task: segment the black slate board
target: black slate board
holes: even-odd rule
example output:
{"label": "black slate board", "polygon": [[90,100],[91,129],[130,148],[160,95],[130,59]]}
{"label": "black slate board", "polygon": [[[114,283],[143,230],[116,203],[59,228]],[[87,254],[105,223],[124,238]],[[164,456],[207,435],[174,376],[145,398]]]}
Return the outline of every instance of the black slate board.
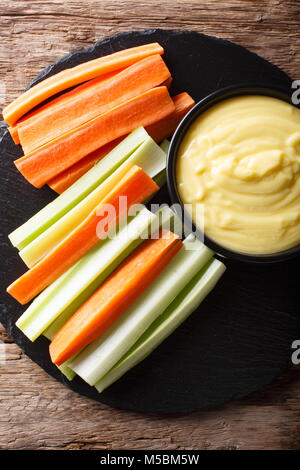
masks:
{"label": "black slate board", "polygon": [[[219,405],[233,398],[242,397],[270,382],[280,373],[291,366],[291,345],[293,340],[300,338],[299,291],[300,258],[284,263],[267,266],[254,266],[226,261],[227,271],[215,290],[185,323],[149,357],[101,395],[77,378],[70,384],[49,360],[47,339],[41,338],[32,343],[13,325],[24,309],[5,293],[5,287],[24,272],[24,265],[8,241],[7,234],[26,220],[55,197],[49,188],[37,190],[27,183],[15,168],[12,161],[22,155],[20,149],[14,145],[3,122],[0,129],[1,199],[1,305],[0,320],[14,340],[28,356],[50,374],[77,392],[112,406],[139,411],[164,412],[188,412]],[[256,83],[281,86],[290,92],[290,78],[280,70],[263,59],[241,47],[226,41],[192,32],[181,32],[162,30],[151,30],[121,34],[98,42],[91,48],[70,54],[44,70],[31,85],[63,69],[118,50],[154,41],[160,42],[165,48],[165,59],[175,78],[171,90],[172,94],[186,90],[197,100],[216,89],[238,83]],[[165,188],[159,195],[159,201],[169,201]]]}

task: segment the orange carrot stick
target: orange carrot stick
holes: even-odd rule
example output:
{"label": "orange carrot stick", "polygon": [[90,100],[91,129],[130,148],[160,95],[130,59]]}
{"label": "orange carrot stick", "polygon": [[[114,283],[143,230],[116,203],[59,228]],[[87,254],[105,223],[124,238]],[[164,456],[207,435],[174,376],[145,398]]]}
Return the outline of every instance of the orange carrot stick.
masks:
{"label": "orange carrot stick", "polygon": [[171,232],[163,230],[158,239],[148,239],[127,258],[107,279],[67,322],[56,335],[50,345],[50,355],[53,363],[60,365],[89,344],[103,333],[134,301],[158,276],[182,246],[181,240]]}
{"label": "orange carrot stick", "polygon": [[80,92],[84,91],[87,87],[91,86],[95,82],[99,83],[105,81],[111,78],[115,75],[121,72],[124,69],[121,69],[116,71],[109,73],[95,79],[90,80],[68,91],[64,92],[60,95],[51,99],[44,104],[42,104],[18,120],[16,124],[12,127],[9,127],[9,130],[15,143],[20,144],[19,132],[19,128],[26,122],[34,121],[37,117],[44,114],[48,112],[50,108],[58,106],[63,102],[68,103],[72,100],[74,96]]}
{"label": "orange carrot stick", "polygon": [[180,122],[186,113],[194,106],[195,102],[188,93],[184,92],[180,94],[173,97],[173,101],[175,106],[175,111],[170,115],[157,122],[154,123],[146,128],[146,129],[149,134],[156,142],[160,142],[166,138],[173,134]]}
{"label": "orange carrot stick", "polygon": [[121,137],[101,147],[67,169],[48,182],[48,185],[55,191],[60,194],[68,188],[84,174],[95,165],[97,161],[101,159],[124,139]]}
{"label": "orange carrot stick", "polygon": [[[105,238],[108,232],[112,230],[127,214],[130,207],[135,204],[142,202],[159,189],[153,180],[139,167],[134,165],[126,174],[117,185],[88,216],[79,226],[75,229],[46,256],[29,270],[8,287],[7,291],[22,304],[28,302],[68,269],[95,245],[101,239]],[[125,197],[127,204],[122,203],[122,197]]]}
{"label": "orange carrot stick", "polygon": [[116,107],[104,114],[97,117],[74,130],[28,154],[14,162],[19,170],[30,183],[39,188],[56,176],[58,174],[71,166],[82,158],[104,145],[130,132],[140,126],[147,126],[168,115],[174,111],[175,107],[166,87],[157,87],[146,92]]}
{"label": "orange carrot stick", "polygon": [[[175,130],[181,120],[188,111],[194,106],[195,102],[188,94],[184,92],[172,98],[175,106],[175,111],[167,117],[150,126],[146,127],[147,131],[156,142],[160,142],[171,135]],[[101,148],[96,151],[77,162],[77,163],[58,175],[48,183],[51,188],[60,194],[64,191],[95,164],[98,159],[99,161],[98,152],[101,154]]]}
{"label": "orange carrot stick", "polygon": [[12,126],[25,114],[44,101],[60,92],[84,82],[121,68],[126,67],[146,57],[156,54],[162,55],[164,51],[162,47],[157,43],[152,43],[124,50],[83,63],[73,68],[64,70],[42,81],[28,90],[16,99],[3,110],[3,115],[6,122]]}
{"label": "orange carrot stick", "polygon": [[170,77],[170,73],[163,60],[160,55],[156,55],[148,57],[128,67],[104,82],[101,78],[93,80],[85,86],[63,99],[48,107],[42,112],[37,113],[34,117],[27,119],[18,125],[18,134],[24,153],[27,154],[41,146],[80,126],[88,121],[133,98],[159,85]]}
{"label": "orange carrot stick", "polygon": [[13,140],[16,145],[20,144],[20,142],[18,134],[18,126],[13,126],[15,127],[8,127],[8,129]]}

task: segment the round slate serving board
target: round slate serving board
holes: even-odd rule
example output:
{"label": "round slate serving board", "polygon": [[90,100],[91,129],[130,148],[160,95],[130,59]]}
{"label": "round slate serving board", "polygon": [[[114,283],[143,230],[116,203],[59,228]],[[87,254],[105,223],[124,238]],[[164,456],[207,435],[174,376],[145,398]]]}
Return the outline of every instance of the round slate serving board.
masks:
{"label": "round slate serving board", "polygon": [[[20,175],[13,164],[14,160],[22,155],[20,148],[14,145],[5,124],[1,123],[0,129],[1,239],[1,301],[0,320],[13,339],[29,357],[51,375],[75,391],[111,406],[140,411],[163,412],[188,412],[219,405],[233,398],[242,397],[268,383],[291,365],[292,341],[300,338],[299,287],[300,258],[288,262],[266,266],[242,264],[226,261],[227,271],[214,291],[188,320],[150,356],[101,395],[78,378],[70,383],[49,360],[48,341],[42,337],[32,344],[13,324],[25,309],[5,293],[5,287],[24,272],[24,265],[7,239],[8,234],[55,197],[49,188],[35,189]],[[31,85],[61,70],[112,52],[157,40],[165,49],[164,57],[174,77],[171,94],[187,90],[196,101],[218,88],[240,83],[258,83],[268,86],[279,86],[291,93],[291,81],[285,73],[263,59],[241,47],[226,41],[192,32],[171,31],[159,29],[121,34],[98,42],[91,48],[70,54],[44,70]],[[169,202],[167,192],[164,188],[155,201]]]}

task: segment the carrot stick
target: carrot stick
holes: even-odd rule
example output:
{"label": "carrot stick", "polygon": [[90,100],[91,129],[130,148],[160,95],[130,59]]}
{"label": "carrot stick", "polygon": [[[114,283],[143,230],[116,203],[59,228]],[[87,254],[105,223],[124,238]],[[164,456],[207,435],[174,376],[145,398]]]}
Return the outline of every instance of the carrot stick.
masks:
{"label": "carrot stick", "polygon": [[[105,238],[108,232],[112,230],[127,214],[129,209],[133,204],[140,203],[159,189],[153,180],[139,167],[134,165],[126,174],[116,186],[88,216],[86,219],[40,261],[8,287],[7,291],[22,304],[28,302],[68,269],[95,245],[101,239]],[[122,196],[126,198],[127,204],[121,204]]]}
{"label": "carrot stick", "polygon": [[18,134],[24,153],[27,154],[41,146],[62,135],[80,126],[88,121],[133,98],[161,84],[170,77],[170,73],[163,60],[160,55],[156,55],[148,57],[128,67],[112,77],[104,81],[100,78],[93,80],[76,92],[76,90],[65,99],[60,100],[51,106],[49,106],[42,112],[37,113],[34,117],[26,120],[18,125]]}
{"label": "carrot stick", "polygon": [[8,129],[13,140],[16,145],[20,144],[20,142],[18,134],[18,126],[14,126],[12,127],[8,127]]}
{"label": "carrot stick", "polygon": [[84,82],[121,68],[126,67],[146,57],[156,54],[162,55],[164,51],[162,47],[157,43],[153,43],[127,49],[83,63],[73,68],[64,70],[42,81],[28,90],[16,99],[3,110],[3,116],[6,122],[11,126],[15,124],[25,114],[44,101],[60,92]]}
{"label": "carrot stick", "polygon": [[107,279],[67,322],[56,335],[50,345],[50,354],[52,362],[59,365],[66,361],[102,334],[146,289],[158,276],[183,245],[178,236],[164,229],[158,239],[148,239],[127,258]]}
{"label": "carrot stick", "polygon": [[[150,126],[146,127],[147,131],[156,142],[160,142],[171,135],[175,130],[181,120],[188,111],[194,106],[195,101],[185,92],[173,97],[172,99],[175,106],[175,111],[167,117]],[[66,170],[58,175],[48,183],[51,188],[60,194],[75,182],[80,177],[94,165],[99,158],[97,152],[101,153],[101,149],[97,149],[99,150],[88,155]]]}
{"label": "carrot stick", "polygon": [[16,124],[12,127],[9,127],[9,130],[12,136],[15,143],[20,145],[19,130],[20,126],[26,123],[33,121],[39,116],[49,111],[49,108],[59,106],[62,102],[69,103],[77,93],[84,91],[86,88],[91,86],[95,81],[98,84],[107,80],[111,78],[115,75],[121,72],[124,69],[121,69],[116,71],[109,73],[95,79],[90,80],[68,91],[64,92],[60,95],[51,99],[44,104],[42,104],[18,120]]}
{"label": "carrot stick", "polygon": [[97,117],[74,130],[28,154],[14,162],[18,169],[29,182],[38,188],[42,186],[53,178],[58,174],[71,166],[82,158],[104,145],[118,138],[127,134],[138,127],[143,126],[147,126],[168,115],[174,111],[175,107],[166,87],[157,87],[146,92],[116,107],[104,114]]}
{"label": "carrot stick", "polygon": [[188,93],[184,92],[177,95],[172,98],[175,106],[175,111],[170,115],[157,122],[154,123],[146,128],[148,133],[156,142],[160,142],[166,138],[173,134],[180,122],[186,113],[194,106],[195,102]]}
{"label": "carrot stick", "polygon": [[171,85],[173,80],[172,76],[170,76],[170,77],[166,79],[162,84],[161,82],[161,86],[165,86],[169,89]]}
{"label": "carrot stick", "polygon": [[116,146],[124,139],[121,137],[101,147],[67,169],[48,182],[48,185],[55,191],[60,194],[68,188],[84,174],[90,169]]}

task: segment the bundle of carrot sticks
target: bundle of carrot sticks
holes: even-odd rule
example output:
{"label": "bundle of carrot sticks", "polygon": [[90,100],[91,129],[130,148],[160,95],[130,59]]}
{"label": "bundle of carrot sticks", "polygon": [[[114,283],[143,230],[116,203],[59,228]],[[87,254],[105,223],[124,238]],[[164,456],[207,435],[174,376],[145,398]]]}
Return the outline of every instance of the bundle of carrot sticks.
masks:
{"label": "bundle of carrot sticks", "polygon": [[171,98],[168,90],[172,80],[171,74],[161,56],[165,52],[158,42],[135,47],[98,58],[63,71],[44,80],[27,91],[4,109],[3,114],[15,143],[21,145],[25,155],[14,162],[16,167],[31,184],[38,188],[46,184],[60,194],[64,191],[116,146],[122,139],[137,127],[143,126],[151,137],[158,143],[172,134],[182,118],[194,104],[193,99],[185,92]]}

